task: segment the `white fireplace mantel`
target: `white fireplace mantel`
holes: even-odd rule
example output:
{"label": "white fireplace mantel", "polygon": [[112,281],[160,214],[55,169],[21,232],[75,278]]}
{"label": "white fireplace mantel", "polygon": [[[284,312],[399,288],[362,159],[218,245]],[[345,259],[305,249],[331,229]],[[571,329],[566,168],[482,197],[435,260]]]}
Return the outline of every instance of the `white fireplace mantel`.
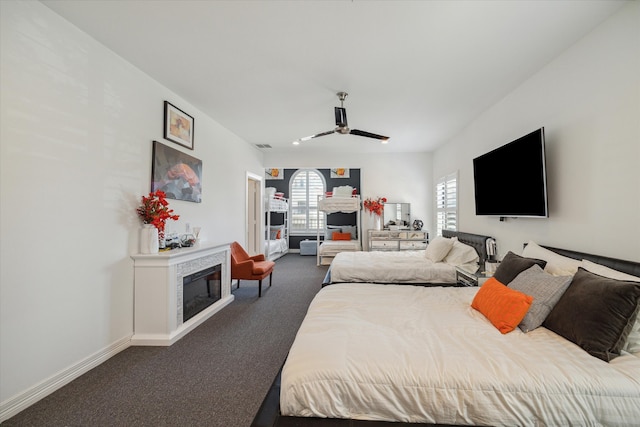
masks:
{"label": "white fireplace mantel", "polygon": [[[231,293],[230,258],[230,245],[211,245],[201,244],[193,247],[176,249],[155,254],[133,254],[135,287],[134,306],[134,334],[131,340],[131,345],[169,346],[181,338],[214,314],[233,301],[234,297]],[[183,323],[182,277],[221,263],[221,299]]]}

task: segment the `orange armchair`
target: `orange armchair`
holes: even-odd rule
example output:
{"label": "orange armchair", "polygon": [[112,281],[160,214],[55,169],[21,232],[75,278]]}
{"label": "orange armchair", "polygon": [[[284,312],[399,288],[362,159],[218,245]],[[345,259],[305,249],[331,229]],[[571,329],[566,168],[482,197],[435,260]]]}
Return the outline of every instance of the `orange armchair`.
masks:
{"label": "orange armchair", "polygon": [[238,279],[238,289],[240,286],[240,279],[247,280],[258,280],[259,284],[259,297],[261,297],[262,283],[263,279],[269,276],[269,286],[271,286],[273,269],[275,265],[274,261],[265,260],[264,254],[250,256],[238,242],[231,243],[231,279]]}

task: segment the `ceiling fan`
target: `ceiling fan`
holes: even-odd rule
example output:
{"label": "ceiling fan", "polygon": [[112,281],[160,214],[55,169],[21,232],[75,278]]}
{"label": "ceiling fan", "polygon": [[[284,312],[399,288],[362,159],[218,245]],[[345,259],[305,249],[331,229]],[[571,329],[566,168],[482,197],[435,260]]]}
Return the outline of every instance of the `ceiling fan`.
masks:
{"label": "ceiling fan", "polygon": [[307,141],[319,137],[329,135],[334,133],[345,134],[349,134],[371,138],[381,140],[382,144],[387,143],[389,137],[355,129],[349,129],[347,122],[346,110],[343,105],[344,101],[349,94],[345,92],[338,92],[337,95],[341,103],[341,107],[335,107],[335,116],[336,128],[332,130],[301,138],[293,142],[294,145],[298,145],[301,142]]}

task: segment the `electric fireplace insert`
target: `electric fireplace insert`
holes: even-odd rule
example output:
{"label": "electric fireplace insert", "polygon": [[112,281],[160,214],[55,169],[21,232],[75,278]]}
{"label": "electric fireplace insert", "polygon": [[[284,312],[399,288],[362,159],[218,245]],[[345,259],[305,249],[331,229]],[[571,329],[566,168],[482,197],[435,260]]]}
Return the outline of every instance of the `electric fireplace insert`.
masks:
{"label": "electric fireplace insert", "polygon": [[183,277],[183,322],[185,322],[194,316],[221,299],[222,286],[221,285],[221,264],[219,264],[198,272]]}

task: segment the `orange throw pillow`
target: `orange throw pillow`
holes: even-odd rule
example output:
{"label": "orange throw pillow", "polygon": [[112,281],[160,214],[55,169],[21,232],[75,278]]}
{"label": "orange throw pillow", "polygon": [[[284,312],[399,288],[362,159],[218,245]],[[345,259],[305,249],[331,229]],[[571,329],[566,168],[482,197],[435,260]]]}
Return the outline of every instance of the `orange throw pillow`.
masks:
{"label": "orange throw pillow", "polygon": [[471,306],[483,314],[503,335],[514,330],[523,319],[530,307],[533,301],[533,297],[509,288],[491,276],[482,286],[478,291],[473,300]]}
{"label": "orange throw pillow", "polygon": [[332,240],[351,240],[351,233],[345,233],[337,232],[333,232],[332,236]]}

